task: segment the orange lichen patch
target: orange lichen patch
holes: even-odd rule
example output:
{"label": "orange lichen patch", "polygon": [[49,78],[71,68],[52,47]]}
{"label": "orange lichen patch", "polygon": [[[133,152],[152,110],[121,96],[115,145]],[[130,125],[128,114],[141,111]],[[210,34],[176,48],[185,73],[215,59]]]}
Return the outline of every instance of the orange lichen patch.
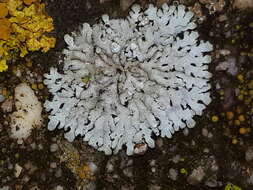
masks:
{"label": "orange lichen patch", "polygon": [[9,19],[4,18],[2,19],[0,19],[0,40],[8,40],[9,36],[10,38],[11,30],[10,25],[12,24],[7,20]]}
{"label": "orange lichen patch", "polygon": [[9,19],[4,18],[0,19],[0,25],[6,25],[4,26],[10,27],[11,25],[10,21],[8,20]]}
{"label": "orange lichen patch", "polygon": [[[38,51],[47,52],[51,48],[55,47],[55,38],[46,36],[45,34],[52,31],[54,28],[53,23],[53,19],[45,13],[45,4],[41,3],[40,4],[40,0],[5,0],[7,1],[0,0],[0,55],[3,60],[8,60],[19,53],[19,57],[23,57],[28,54],[29,51]],[[9,18],[1,18],[6,16],[7,14]]]}
{"label": "orange lichen patch", "polygon": [[30,5],[38,0],[23,0],[23,1],[26,5]]}
{"label": "orange lichen patch", "polygon": [[237,77],[237,78],[240,82],[244,82],[244,76],[242,74],[238,74]]}
{"label": "orange lichen patch", "polygon": [[92,180],[94,179],[94,176],[93,176],[89,166],[87,164],[83,164],[85,165],[81,166],[78,168],[77,169],[78,174],[81,179]]}
{"label": "orange lichen patch", "polygon": [[7,27],[3,25],[1,26],[0,27],[0,39],[4,40],[8,40],[8,39],[10,36],[10,32],[11,32],[10,28]]}
{"label": "orange lichen patch", "polygon": [[95,179],[95,178],[88,163],[81,160],[81,158],[80,154],[75,147],[71,144],[66,142],[63,143],[59,145],[64,153],[60,156],[60,161],[65,163],[66,167],[68,167],[75,175],[75,176],[83,181],[84,180],[91,180]]}
{"label": "orange lichen patch", "polygon": [[27,40],[27,46],[29,51],[37,51],[41,49],[42,47],[42,52],[47,52],[49,49],[54,47],[55,45],[55,38],[51,37],[52,38],[44,36],[40,39],[32,39],[34,38]]}
{"label": "orange lichen patch", "polygon": [[25,42],[26,48],[27,50],[31,51],[35,51],[42,50],[42,52],[47,52],[49,49],[54,47],[55,43],[55,38],[45,36],[44,33],[52,31],[54,29],[53,22],[52,18],[44,14],[44,10],[45,6],[44,4],[40,4],[36,5],[32,4],[31,6],[27,7],[26,7],[21,11],[15,11],[15,17],[10,18],[10,20],[13,24],[12,26],[13,30],[16,34],[17,38],[18,39],[22,42]]}
{"label": "orange lichen patch", "polygon": [[234,123],[237,127],[238,126],[241,124],[239,120],[235,120]]}
{"label": "orange lichen patch", "polygon": [[[237,99],[235,99],[235,106],[231,107],[230,110],[226,111],[225,114],[219,113],[215,113],[219,116],[221,116],[221,121],[222,127],[224,130],[224,135],[231,139],[232,144],[238,144],[239,141],[242,142],[244,141],[244,136],[242,135],[248,135],[246,134],[252,133],[252,127],[253,105],[253,86],[252,73],[244,72],[246,73],[237,74],[239,75],[235,76],[237,80],[237,88],[238,92]],[[223,94],[219,93],[221,98]]]}
{"label": "orange lichen patch", "polygon": [[4,18],[8,15],[8,11],[7,7],[5,3],[0,3],[0,18]]}
{"label": "orange lichen patch", "polygon": [[244,115],[239,115],[238,119],[239,119],[240,122],[244,122],[245,120],[245,119]]}
{"label": "orange lichen patch", "polygon": [[239,133],[242,135],[246,134],[247,132],[248,134],[248,130],[246,128],[242,127],[239,129]]}
{"label": "orange lichen patch", "polygon": [[232,120],[234,117],[234,113],[230,111],[228,111],[227,113],[226,111],[226,116],[228,120]]}

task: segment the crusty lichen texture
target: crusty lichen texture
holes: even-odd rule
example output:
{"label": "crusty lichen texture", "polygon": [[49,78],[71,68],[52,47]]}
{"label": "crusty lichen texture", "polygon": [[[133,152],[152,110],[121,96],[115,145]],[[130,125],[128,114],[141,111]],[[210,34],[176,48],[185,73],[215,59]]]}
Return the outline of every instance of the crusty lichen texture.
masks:
{"label": "crusty lichen texture", "polygon": [[54,37],[50,37],[45,34],[51,32],[54,28],[53,23],[53,19],[45,13],[45,4],[41,3],[40,4],[40,0],[0,0],[0,72],[6,71],[8,68],[7,61],[12,57],[11,55],[18,53],[21,58],[28,54],[29,51],[39,51],[46,52],[50,49],[54,47],[56,39]]}
{"label": "crusty lichen texture", "polygon": [[175,132],[187,126],[190,128],[196,126],[192,116],[201,115],[207,104],[211,102],[209,91],[210,87],[209,80],[211,75],[208,71],[208,66],[211,61],[211,57],[205,53],[212,51],[212,45],[199,39],[198,31],[192,31],[196,28],[196,24],[192,22],[193,12],[187,11],[184,5],[172,6],[165,4],[159,9],[151,5],[143,12],[138,4],[132,7],[126,19],[109,19],[109,15],[103,15],[100,23],[91,26],[84,22],[81,31],[64,36],[68,47],[63,52],[65,56],[63,72],[59,73],[56,68],[51,68],[50,73],[45,75],[44,82],[53,96],[52,101],[46,101],[44,105],[49,114],[48,130],[53,130],[57,128],[66,130],[65,136],[70,142],[80,135],[90,145],[106,154],[116,153],[126,145],[128,155],[132,155],[135,146],[140,143],[145,143],[152,149],[155,145],[152,135],[171,138]]}
{"label": "crusty lichen texture", "polygon": [[20,141],[21,142],[29,137],[33,129],[41,127],[42,122],[42,118],[41,114],[42,110],[42,106],[32,89],[26,83],[22,83],[18,85],[17,85],[15,89],[15,103],[16,111],[11,114],[11,137]]}

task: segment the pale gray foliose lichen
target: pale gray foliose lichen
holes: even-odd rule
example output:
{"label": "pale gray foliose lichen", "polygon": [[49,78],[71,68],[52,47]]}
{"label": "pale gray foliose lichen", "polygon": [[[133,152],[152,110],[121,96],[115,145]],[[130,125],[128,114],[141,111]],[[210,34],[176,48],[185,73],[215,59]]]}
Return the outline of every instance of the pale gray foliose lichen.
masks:
{"label": "pale gray foliose lichen", "polygon": [[126,145],[128,155],[132,155],[136,144],[145,143],[152,149],[155,145],[152,135],[171,138],[175,131],[187,127],[194,127],[195,123],[192,116],[199,115],[211,101],[209,90],[210,86],[209,82],[211,75],[208,71],[208,66],[212,58],[206,53],[212,51],[212,45],[199,39],[199,33],[195,31],[196,25],[192,20],[194,13],[187,11],[184,5],[172,6],[165,4],[159,9],[151,5],[144,12],[137,4],[132,7],[126,19],[109,19],[109,15],[104,15],[99,23],[91,26],[85,22],[80,31],[64,37],[68,47],[63,52],[65,56],[63,72],[58,72],[56,68],[51,68],[50,73],[45,75],[45,83],[53,97],[51,101],[46,101],[44,105],[46,109],[50,113],[48,126],[49,130],[60,129],[65,129],[65,136],[69,141],[73,141],[79,135],[93,147],[108,154],[116,153]]}

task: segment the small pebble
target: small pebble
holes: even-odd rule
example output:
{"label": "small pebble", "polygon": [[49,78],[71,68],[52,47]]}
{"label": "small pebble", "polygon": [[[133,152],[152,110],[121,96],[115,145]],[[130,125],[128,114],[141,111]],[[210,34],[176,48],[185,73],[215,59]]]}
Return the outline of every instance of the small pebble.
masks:
{"label": "small pebble", "polygon": [[202,131],[202,135],[205,137],[209,136],[208,135],[208,130],[205,128],[203,128]]}
{"label": "small pebble", "polygon": [[162,190],[162,187],[158,185],[152,184],[148,187],[148,190]]}
{"label": "small pebble", "polygon": [[36,149],[36,147],[37,147],[35,142],[34,142],[30,145],[32,149]]}
{"label": "small pebble", "polygon": [[58,150],[58,146],[55,142],[54,144],[51,144],[50,148],[50,152],[56,152]]}
{"label": "small pebble", "polygon": [[7,168],[10,170],[14,169],[13,168],[13,164],[9,163]]}
{"label": "small pebble", "polygon": [[22,179],[23,182],[26,183],[30,180],[30,177],[27,175],[25,175]]}
{"label": "small pebble", "polygon": [[150,162],[150,166],[155,166],[156,165],[156,161],[155,160],[151,160]]}
{"label": "small pebble", "polygon": [[4,101],[5,99],[5,98],[1,93],[0,95],[0,103]]}
{"label": "small pebble", "polygon": [[40,188],[36,185],[31,188],[28,190],[40,190]]}
{"label": "small pebble", "polygon": [[4,113],[7,113],[12,112],[13,108],[13,99],[9,99],[11,98],[7,99],[2,103],[1,108]]}
{"label": "small pebble", "polygon": [[108,162],[106,166],[106,171],[109,173],[113,172],[114,168],[113,164],[109,162]]}
{"label": "small pebble", "polygon": [[156,146],[160,148],[163,146],[163,139],[159,137],[156,141]]}
{"label": "small pebble", "polygon": [[181,159],[180,155],[175,155],[172,159],[172,160],[174,163],[178,163],[180,160]]}
{"label": "small pebble", "polygon": [[191,146],[195,146],[196,144],[196,143],[193,139],[191,142]]}
{"label": "small pebble", "polygon": [[184,136],[188,136],[189,134],[189,129],[187,128],[186,127],[183,131]]}
{"label": "small pebble", "polygon": [[227,15],[220,15],[218,19],[220,21],[218,22],[223,22],[227,20],[228,19]]}
{"label": "small pebble", "polygon": [[200,183],[203,179],[205,175],[205,173],[202,167],[200,165],[198,168],[194,169],[187,179],[188,183],[192,185],[196,185]]}
{"label": "small pebble", "polygon": [[15,164],[15,173],[14,174],[17,179],[20,175],[23,169],[19,164]]}
{"label": "small pebble", "polygon": [[89,162],[88,165],[90,170],[93,174],[97,172],[98,168],[96,164],[93,162]]}
{"label": "small pebble", "polygon": [[225,49],[221,49],[219,52],[221,55],[226,56],[230,54],[231,53],[230,50]]}
{"label": "small pebble", "polygon": [[247,162],[253,161],[253,147],[252,146],[248,148],[245,153],[245,158]]}
{"label": "small pebble", "polygon": [[62,186],[58,185],[53,189],[56,190],[64,190],[64,188]]}
{"label": "small pebble", "polygon": [[52,169],[57,168],[57,166],[56,162],[52,162],[51,164],[50,162],[50,168],[54,168]]}
{"label": "small pebble", "polygon": [[176,169],[170,168],[169,171],[169,176],[168,177],[174,181],[176,181],[178,176],[178,171]]}
{"label": "small pebble", "polygon": [[8,186],[2,186],[4,187],[0,187],[0,190],[10,190],[12,189]]}
{"label": "small pebble", "polygon": [[89,183],[87,185],[83,186],[82,190],[96,190],[96,184],[93,182]]}
{"label": "small pebble", "polygon": [[214,135],[210,132],[209,132],[207,137],[210,138],[214,137],[212,136]]}
{"label": "small pebble", "polygon": [[146,152],[148,148],[147,144],[141,143],[143,144],[136,144],[134,149],[134,153],[138,155],[142,155],[146,153],[144,152]]}
{"label": "small pebble", "polygon": [[60,178],[62,175],[62,169],[60,167],[55,173],[55,177],[58,178]]}
{"label": "small pebble", "polygon": [[125,168],[123,171],[124,175],[130,178],[133,177],[133,168],[127,167],[129,168]]}
{"label": "small pebble", "polygon": [[214,179],[211,179],[207,181],[206,180],[205,185],[211,188],[214,188],[218,186],[218,181]]}
{"label": "small pebble", "polygon": [[205,153],[209,153],[211,151],[207,148],[204,148],[203,152]]}
{"label": "small pebble", "polygon": [[39,150],[42,150],[43,149],[43,145],[41,144],[39,144],[38,147]]}

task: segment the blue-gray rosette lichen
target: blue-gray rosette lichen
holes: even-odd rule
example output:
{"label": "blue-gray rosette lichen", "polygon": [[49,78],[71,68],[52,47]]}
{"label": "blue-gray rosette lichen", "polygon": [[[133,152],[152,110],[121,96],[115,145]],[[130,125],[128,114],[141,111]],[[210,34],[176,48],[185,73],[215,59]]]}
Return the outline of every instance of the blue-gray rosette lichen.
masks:
{"label": "blue-gray rosette lichen", "polygon": [[192,20],[193,12],[187,11],[184,5],[172,6],[165,4],[159,9],[151,5],[143,12],[138,4],[132,7],[126,19],[109,19],[109,15],[104,15],[99,23],[91,26],[85,22],[80,31],[65,36],[65,40],[68,46],[63,52],[65,56],[63,72],[58,72],[56,68],[51,68],[44,81],[53,97],[51,101],[46,101],[44,105],[49,114],[48,130],[65,129],[65,136],[69,141],[73,141],[79,135],[93,147],[108,154],[116,153],[126,145],[128,155],[133,154],[135,144],[145,143],[152,149],[155,145],[152,135],[171,138],[174,132],[186,127],[193,128],[196,122],[192,119],[196,115],[201,115],[206,106],[211,102],[209,90],[210,86],[209,82],[211,75],[208,71],[208,66],[212,58],[206,53],[212,51],[212,45],[199,39],[199,33],[195,31],[196,25]]}

